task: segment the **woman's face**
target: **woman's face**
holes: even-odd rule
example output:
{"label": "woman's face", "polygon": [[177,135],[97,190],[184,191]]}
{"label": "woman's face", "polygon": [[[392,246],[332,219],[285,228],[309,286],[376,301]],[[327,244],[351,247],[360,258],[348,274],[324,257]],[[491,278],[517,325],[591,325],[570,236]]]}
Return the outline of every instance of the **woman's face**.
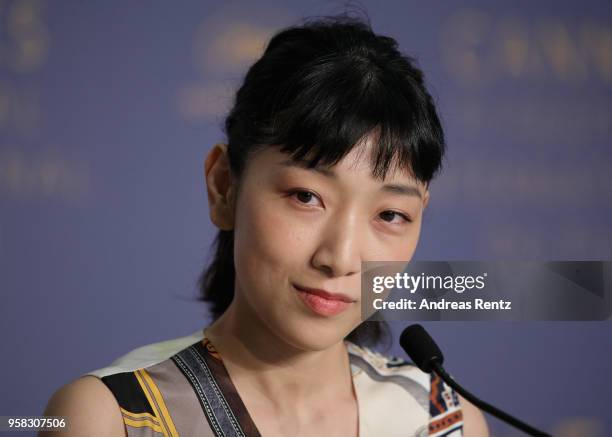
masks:
{"label": "woman's face", "polygon": [[[249,160],[236,201],[233,227],[236,276],[235,299],[239,300],[241,311],[249,311],[260,320],[283,340],[300,349],[319,350],[327,348],[341,340],[361,322],[360,297],[361,261],[406,261],[411,259],[418,241],[423,210],[427,203],[429,194],[424,185],[407,174],[388,174],[384,183],[372,178],[368,155],[372,144],[368,141],[356,147],[344,159],[325,173],[304,168],[288,161],[289,156],[272,147],[257,152]],[[313,302],[296,289],[296,285],[344,294],[355,301],[336,314],[314,297],[314,308],[305,302]],[[408,189],[382,188],[386,185],[405,185]]]}

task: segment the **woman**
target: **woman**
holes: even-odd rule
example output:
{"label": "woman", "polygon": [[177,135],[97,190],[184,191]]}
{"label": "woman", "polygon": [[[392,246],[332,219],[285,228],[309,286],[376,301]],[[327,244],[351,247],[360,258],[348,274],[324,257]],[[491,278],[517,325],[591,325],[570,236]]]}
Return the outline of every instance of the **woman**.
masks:
{"label": "woman", "polygon": [[69,416],[70,428],[59,435],[149,436],[153,435],[340,436],[488,436],[482,413],[435,377],[423,373],[411,363],[375,352],[370,347],[388,339],[387,327],[377,322],[362,322],[360,307],[360,273],[362,261],[410,260],[419,238],[422,215],[429,199],[429,183],[440,168],[445,146],[444,137],[434,105],[423,83],[423,75],[410,58],[401,54],[394,39],[374,34],[368,25],[354,19],[331,17],[286,29],[273,36],[263,55],[249,70],[225,124],[228,144],[215,144],[205,160],[205,173],[211,221],[219,228],[216,256],[200,278],[202,300],[209,303],[214,323],[189,336],[141,347],[115,361],[111,366],[93,371],[57,391],[44,414]]}

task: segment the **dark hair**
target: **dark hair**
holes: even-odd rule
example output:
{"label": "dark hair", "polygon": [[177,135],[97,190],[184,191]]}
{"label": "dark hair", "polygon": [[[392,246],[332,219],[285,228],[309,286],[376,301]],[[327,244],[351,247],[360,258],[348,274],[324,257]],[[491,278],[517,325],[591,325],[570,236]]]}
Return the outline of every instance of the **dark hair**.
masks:
{"label": "dark hair", "polygon": [[[296,160],[306,160],[310,167],[335,165],[361,140],[371,133],[376,133],[376,148],[372,156],[373,177],[382,180],[392,164],[398,169],[411,171],[416,178],[427,185],[441,168],[445,147],[443,131],[432,98],[425,87],[422,71],[415,66],[416,59],[401,54],[394,39],[375,34],[368,23],[346,16],[318,18],[280,31],[271,38],[262,57],[251,66],[235,98],[234,105],[225,121],[230,167],[238,182],[251,154],[264,147],[276,146]],[[213,245],[216,249],[214,259],[199,277],[200,301],[208,302],[214,320],[228,308],[233,298],[235,275],[233,251],[234,231],[219,230]],[[347,340],[362,345],[377,345],[385,339],[389,348],[390,329],[385,322],[364,321],[347,336]]]}

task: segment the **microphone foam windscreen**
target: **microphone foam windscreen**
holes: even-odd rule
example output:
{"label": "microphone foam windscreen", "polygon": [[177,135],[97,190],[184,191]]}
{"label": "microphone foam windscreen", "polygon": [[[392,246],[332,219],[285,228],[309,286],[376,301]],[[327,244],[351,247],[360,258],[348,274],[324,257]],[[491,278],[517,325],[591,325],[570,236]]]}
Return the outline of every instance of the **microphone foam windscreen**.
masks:
{"label": "microphone foam windscreen", "polygon": [[400,337],[400,344],[404,350],[415,364],[424,372],[429,373],[432,371],[432,364],[436,362],[442,365],[443,361],[443,355],[436,343],[421,325],[417,324],[413,324],[404,329]]}

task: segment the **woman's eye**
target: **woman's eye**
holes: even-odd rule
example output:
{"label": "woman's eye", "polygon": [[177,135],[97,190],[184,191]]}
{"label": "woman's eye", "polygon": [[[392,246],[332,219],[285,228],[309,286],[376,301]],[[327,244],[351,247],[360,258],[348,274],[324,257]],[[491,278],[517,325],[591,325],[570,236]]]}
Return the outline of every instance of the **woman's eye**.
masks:
{"label": "woman's eye", "polygon": [[310,204],[311,199],[317,199],[317,195],[312,192],[305,190],[297,190],[291,193],[300,203],[306,204]]}
{"label": "woman's eye", "polygon": [[[413,221],[406,215],[402,213],[396,211],[388,210],[380,214],[384,221],[391,224],[398,224],[409,223]],[[310,203],[314,200],[318,200],[318,196],[314,193],[310,191],[306,190],[296,190],[290,193],[291,196],[296,198],[299,203],[306,205],[310,205],[312,206],[316,204]],[[395,217],[399,217],[400,221],[394,221]]]}
{"label": "woman's eye", "polygon": [[394,211],[389,210],[382,213],[381,212],[381,217],[384,217],[392,219],[390,220],[383,220],[389,223],[394,223],[393,220],[394,217],[397,216],[401,218],[401,221],[396,224],[400,224],[404,222],[412,222],[412,221],[409,217],[404,214]]}

